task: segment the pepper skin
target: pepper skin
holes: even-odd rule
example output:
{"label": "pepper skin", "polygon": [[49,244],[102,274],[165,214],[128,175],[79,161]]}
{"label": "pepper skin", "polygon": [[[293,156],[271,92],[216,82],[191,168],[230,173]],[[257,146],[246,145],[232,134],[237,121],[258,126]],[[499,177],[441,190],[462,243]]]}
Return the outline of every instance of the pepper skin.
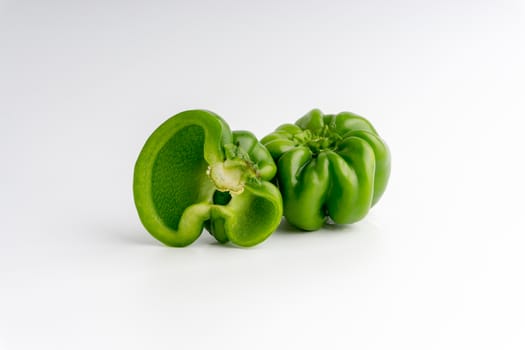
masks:
{"label": "pepper skin", "polygon": [[328,217],[337,224],[346,224],[353,223],[365,217],[369,210],[380,198],[385,190],[390,172],[390,151],[369,121],[364,118],[349,112],[343,112],[336,115],[324,115],[319,109],[314,109],[293,124],[283,124],[261,141],[270,152],[277,164],[277,183],[283,197],[284,207],[284,215],[291,224],[303,230],[316,230],[323,226]]}
{"label": "pepper skin", "polygon": [[189,245],[197,239],[205,227],[220,243],[231,242],[239,246],[253,246],[265,240],[278,226],[282,217],[282,200],[279,190],[269,181],[276,175],[276,165],[266,148],[248,131],[231,131],[226,122],[214,113],[203,110],[190,110],[178,114],[169,119],[156,129],[146,142],[135,165],[133,189],[135,204],[141,221],[150,234],[166,245],[180,247]]}

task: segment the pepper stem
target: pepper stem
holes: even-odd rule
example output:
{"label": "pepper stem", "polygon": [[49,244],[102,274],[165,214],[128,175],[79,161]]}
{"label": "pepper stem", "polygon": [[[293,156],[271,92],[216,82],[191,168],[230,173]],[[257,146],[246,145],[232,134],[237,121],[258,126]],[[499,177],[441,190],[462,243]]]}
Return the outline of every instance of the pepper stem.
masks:
{"label": "pepper stem", "polygon": [[208,167],[207,174],[217,189],[222,192],[228,192],[231,194],[236,195],[241,194],[244,190],[245,183],[253,171],[252,167],[244,160],[227,160],[213,164]]}
{"label": "pepper stem", "polygon": [[305,145],[311,150],[314,155],[318,155],[322,150],[326,150],[328,149],[332,150],[337,148],[338,144],[342,138],[335,131],[331,130],[328,125],[324,125],[321,129],[314,132],[308,129],[298,133],[293,136],[294,141],[298,144]]}

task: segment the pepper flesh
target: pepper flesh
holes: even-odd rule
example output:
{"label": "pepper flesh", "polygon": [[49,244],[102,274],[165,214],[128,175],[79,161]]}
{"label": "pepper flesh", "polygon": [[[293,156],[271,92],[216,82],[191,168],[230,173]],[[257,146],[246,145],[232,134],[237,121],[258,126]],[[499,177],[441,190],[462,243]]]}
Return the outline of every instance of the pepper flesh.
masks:
{"label": "pepper flesh", "polygon": [[246,131],[232,131],[223,119],[211,112],[202,110],[191,110],[177,114],[158,127],[147,140],[135,164],[133,189],[135,204],[141,221],[150,234],[168,246],[187,246],[197,239],[205,227],[220,243],[231,242],[240,246],[253,246],[265,240],[279,225],[282,215],[282,200],[279,190],[269,182],[276,174],[276,166],[270,154],[254,135]]}
{"label": "pepper flesh", "polygon": [[303,230],[318,230],[330,218],[335,224],[346,224],[353,223],[365,217],[371,207],[378,202],[386,188],[390,172],[390,151],[369,121],[362,117],[349,112],[343,112],[336,115],[324,115],[319,109],[314,109],[301,118],[294,124],[284,124],[261,140],[270,152],[277,164],[277,183],[282,193],[284,205],[284,215],[291,224]]}

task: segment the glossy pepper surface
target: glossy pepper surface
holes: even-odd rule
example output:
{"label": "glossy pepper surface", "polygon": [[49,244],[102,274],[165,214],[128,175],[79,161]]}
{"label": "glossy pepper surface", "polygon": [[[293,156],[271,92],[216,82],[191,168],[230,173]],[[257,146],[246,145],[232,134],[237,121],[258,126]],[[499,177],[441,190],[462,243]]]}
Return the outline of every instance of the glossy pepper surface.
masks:
{"label": "glossy pepper surface", "polygon": [[318,230],[329,218],[334,222],[340,224],[353,223],[365,217],[369,210],[380,198],[385,190],[390,172],[390,151],[369,121],[362,117],[349,112],[343,112],[336,115],[324,115],[319,109],[314,109],[301,118],[294,124],[283,124],[270,134],[261,140],[277,163],[277,183],[282,194],[284,205],[284,214],[288,222],[303,230]]}
{"label": "glossy pepper surface", "polygon": [[252,246],[265,240],[279,225],[282,215],[282,200],[279,190],[269,181],[275,176],[276,166],[269,152],[249,131],[231,131],[226,122],[214,113],[203,110],[191,110],[180,113],[169,119],[156,129],[146,142],[135,164],[133,191],[137,210],[144,227],[158,240],[169,246],[186,246],[196,240],[205,227],[221,244],[229,241],[240,246]]}

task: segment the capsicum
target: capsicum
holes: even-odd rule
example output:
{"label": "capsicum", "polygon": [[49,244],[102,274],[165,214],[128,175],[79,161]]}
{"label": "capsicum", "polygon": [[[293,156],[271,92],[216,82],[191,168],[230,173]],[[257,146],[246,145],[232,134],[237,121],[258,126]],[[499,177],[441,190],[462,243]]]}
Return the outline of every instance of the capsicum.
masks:
{"label": "capsicum", "polygon": [[243,131],[232,131],[224,120],[213,112],[202,110],[190,110],[175,115],[158,127],[147,140],[135,164],[133,187],[135,204],[141,221],[150,234],[168,246],[187,246],[199,237],[205,227],[221,244],[229,241],[240,246],[252,246],[265,240],[278,226],[282,217],[282,200],[280,192],[270,181],[276,175],[276,166],[270,154],[251,132]]}
{"label": "capsicum", "polygon": [[348,112],[324,115],[320,110],[314,109],[292,124],[284,124],[261,140],[270,152],[277,164],[277,183],[283,197],[285,218],[293,225],[304,230],[317,230],[328,220],[341,224],[353,223],[365,217],[371,207],[378,202],[385,190],[390,172],[390,153],[388,147],[368,120],[358,115]]}

